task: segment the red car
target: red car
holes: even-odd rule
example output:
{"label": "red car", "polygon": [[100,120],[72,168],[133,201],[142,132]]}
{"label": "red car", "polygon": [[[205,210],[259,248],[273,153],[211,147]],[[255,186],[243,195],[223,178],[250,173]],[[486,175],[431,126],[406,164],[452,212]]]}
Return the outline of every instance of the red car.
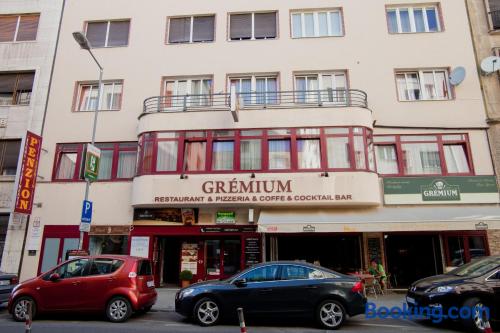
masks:
{"label": "red car", "polygon": [[109,320],[113,322],[122,322],[127,320],[133,312],[148,312],[155,303],[157,298],[152,271],[151,262],[144,258],[116,255],[103,255],[99,256],[80,257],[67,261],[45,273],[35,278],[23,282],[15,287],[9,299],[8,309],[15,321],[24,321],[28,302],[32,303],[32,318],[41,313],[74,311],[91,313],[104,312]]}

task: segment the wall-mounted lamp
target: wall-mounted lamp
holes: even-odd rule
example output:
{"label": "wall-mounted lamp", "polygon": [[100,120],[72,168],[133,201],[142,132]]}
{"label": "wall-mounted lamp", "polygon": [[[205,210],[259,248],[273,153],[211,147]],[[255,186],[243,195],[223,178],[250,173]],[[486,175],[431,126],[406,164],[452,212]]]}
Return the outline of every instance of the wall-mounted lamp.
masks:
{"label": "wall-mounted lamp", "polygon": [[255,178],[255,173],[252,173],[250,176],[250,178]]}
{"label": "wall-mounted lamp", "polygon": [[180,177],[180,179],[188,179],[188,175],[181,174]]}
{"label": "wall-mounted lamp", "polygon": [[329,173],[328,172],[324,172],[319,175],[322,177],[329,177]]}

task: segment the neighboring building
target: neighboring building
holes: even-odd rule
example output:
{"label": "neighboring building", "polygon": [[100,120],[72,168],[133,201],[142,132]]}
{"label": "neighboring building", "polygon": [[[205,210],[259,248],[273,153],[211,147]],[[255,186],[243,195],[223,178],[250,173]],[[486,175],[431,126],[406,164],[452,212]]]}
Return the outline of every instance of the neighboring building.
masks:
{"label": "neighboring building", "polygon": [[[263,4],[239,0],[210,3],[170,1],[86,1],[66,2],[44,134],[44,147],[33,215],[39,217],[44,232],[37,255],[25,257],[21,278],[30,277],[60,262],[78,243],[80,217],[85,184],[79,177],[85,142],[90,142],[93,111],[100,104],[96,141],[102,150],[99,180],[91,185],[89,198],[95,205],[90,233],[83,238],[91,253],[121,253],[147,256],[153,259],[157,285],[177,283],[180,270],[192,270],[196,280],[224,277],[262,260],[282,259],[315,261],[346,273],[367,267],[371,258],[383,260],[394,284],[402,287],[422,276],[431,275],[490,252],[486,230],[500,230],[499,196],[488,141],[484,109],[465,4],[455,0],[427,2],[402,0],[288,1],[271,0]],[[105,70],[101,101],[97,101],[97,68],[88,54],[75,43],[71,33],[83,28]],[[469,73],[459,86],[450,85],[449,72],[460,65]]]}
{"label": "neighboring building", "polygon": [[[477,60],[479,64],[488,57],[493,56],[500,56],[500,0],[468,0],[467,2],[469,13],[469,18],[472,31]],[[489,136],[494,164],[497,176],[497,182],[500,171],[500,72],[487,75],[481,72],[480,67],[478,67],[485,104],[488,123],[490,127],[489,132]],[[491,253],[500,254],[500,230],[488,230],[488,234]]]}
{"label": "neighboring building", "polygon": [[40,134],[42,130],[49,85],[63,0],[3,0],[0,7],[0,260],[1,264],[0,270],[10,272],[18,272],[27,220],[26,216],[11,214],[15,193],[14,189],[21,141],[27,130]]}

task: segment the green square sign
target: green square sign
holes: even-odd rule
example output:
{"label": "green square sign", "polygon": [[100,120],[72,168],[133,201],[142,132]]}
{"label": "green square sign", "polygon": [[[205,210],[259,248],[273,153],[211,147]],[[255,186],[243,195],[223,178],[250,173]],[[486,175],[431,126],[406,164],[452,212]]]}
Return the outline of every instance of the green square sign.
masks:
{"label": "green square sign", "polygon": [[99,149],[93,145],[89,144],[88,143],[85,155],[84,174],[84,179],[91,181],[96,181],[98,178],[100,159],[100,155],[101,153]]}

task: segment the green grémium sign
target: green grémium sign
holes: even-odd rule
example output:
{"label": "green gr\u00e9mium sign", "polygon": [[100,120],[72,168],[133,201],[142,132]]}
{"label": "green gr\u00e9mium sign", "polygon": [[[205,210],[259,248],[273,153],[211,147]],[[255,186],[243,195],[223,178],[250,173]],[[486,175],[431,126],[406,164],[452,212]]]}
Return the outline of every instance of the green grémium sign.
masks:
{"label": "green gr\u00e9mium sign", "polygon": [[425,186],[421,186],[422,201],[460,201],[460,185],[450,185],[444,180],[438,179],[434,181],[433,180],[432,184]]}

